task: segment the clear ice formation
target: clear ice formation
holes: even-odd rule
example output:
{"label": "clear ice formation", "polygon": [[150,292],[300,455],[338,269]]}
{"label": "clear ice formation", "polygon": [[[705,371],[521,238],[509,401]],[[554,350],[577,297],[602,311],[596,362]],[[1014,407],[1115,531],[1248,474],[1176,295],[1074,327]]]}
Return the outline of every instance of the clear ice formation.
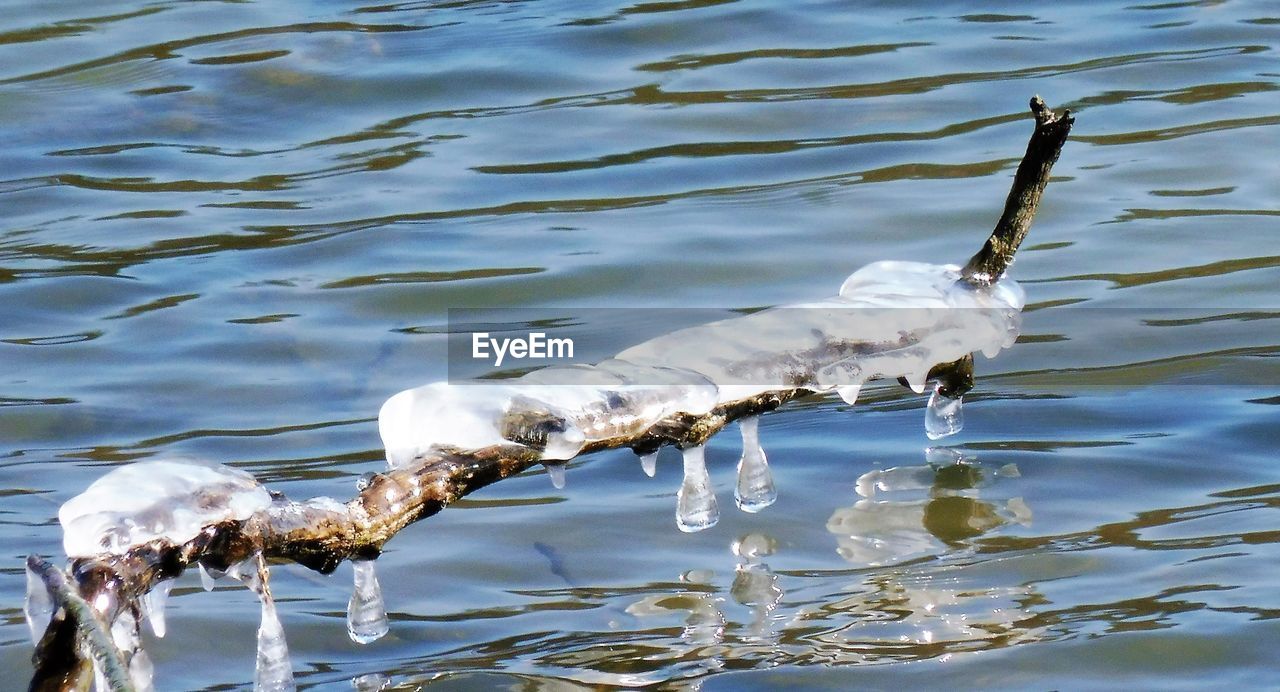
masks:
{"label": "clear ice formation", "polygon": [[397,393],[384,404],[379,415],[379,428],[391,467],[403,467],[434,447],[455,447],[468,450],[499,444],[516,443],[542,449],[542,459],[566,460],[576,456],[587,443],[614,437],[637,434],[676,412],[703,415],[716,405],[716,386],[698,373],[659,366],[641,367],[615,358],[594,366],[578,365],[544,368],[513,380],[453,384],[442,381]]}
{"label": "clear ice formation", "polygon": [[552,484],[555,489],[560,490],[564,489],[566,485],[567,475],[567,464],[559,463],[545,463],[544,467]]}
{"label": "clear ice formation", "polygon": [[743,450],[737,469],[737,482],[735,490],[735,501],[740,510],[753,513],[761,511],[775,502],[777,495],[772,476],[767,459],[758,439],[758,416],[743,417],[739,422],[743,444]]}
{"label": "clear ice formation", "polygon": [[[598,364],[544,368],[515,379],[464,383],[437,382],[401,392],[388,399],[379,413],[379,428],[391,467],[401,467],[433,448],[453,447],[468,450],[508,442],[539,448],[543,459],[564,461],[577,455],[588,442],[639,433],[673,413],[701,414],[720,404],[772,391],[802,387],[822,391],[834,389],[852,405],[863,382],[880,377],[904,377],[915,391],[923,393],[930,368],[979,351],[991,357],[1017,339],[1025,296],[1018,284],[1005,278],[988,287],[963,282],[957,266],[893,261],[872,263],[849,276],[836,296],[812,302],[785,306],[671,332],[624,350],[618,357]],[[950,434],[960,427],[960,400],[936,396],[927,417],[929,436]]]}
{"label": "clear ice formation", "polygon": [[205,526],[228,520],[242,520],[271,505],[271,495],[249,474],[227,466],[182,460],[157,460],[139,462],[119,467],[95,481],[83,492],[62,505],[58,514],[63,530],[64,549],[69,557],[86,557],[104,554],[124,554],[130,547],[162,538],[178,545],[195,538]]}
{"label": "clear ice formation", "polygon": [[[889,261],[870,264],[848,276],[835,297],[780,307],[671,332],[632,347],[597,365],[550,366],[515,379],[466,383],[438,382],[395,394],[383,405],[378,426],[391,468],[402,467],[434,448],[476,449],[498,444],[521,444],[540,450],[543,461],[568,461],[591,442],[639,434],[673,413],[704,414],[716,406],[772,391],[800,388],[837,392],[846,403],[854,405],[863,383],[879,377],[902,378],[918,393],[924,393],[930,369],[979,351],[990,357],[1013,344],[1018,334],[1025,295],[1014,281],[1003,279],[988,287],[963,282],[958,266]],[[679,495],[678,526],[691,532],[712,526],[718,517],[700,448],[685,451],[685,479]],[[735,496],[744,511],[759,511],[777,498],[765,456],[756,439],[756,421],[743,421],[744,448]],[[962,428],[962,399],[945,397],[936,386],[926,411],[925,430],[931,440],[953,434]],[[548,463],[547,470],[556,488],[563,488],[563,468]],[[652,477],[656,458],[644,455],[641,468]]]}
{"label": "clear ice formation", "polygon": [[684,532],[695,532],[710,528],[718,522],[719,512],[716,499],[705,463],[704,446],[700,445],[682,450],[684,467],[684,480],[678,492],[676,517],[678,529]]}
{"label": "clear ice formation", "polygon": [[353,641],[360,644],[368,644],[386,635],[390,630],[380,585],[375,572],[374,560],[352,560],[354,582],[352,595],[348,605],[347,616],[348,634]]}
{"label": "clear ice formation", "polygon": [[618,357],[644,366],[657,364],[699,372],[718,384],[722,403],[774,390],[802,387],[820,390],[854,386],[877,377],[904,377],[921,393],[930,367],[979,351],[992,355],[1011,344],[1020,327],[1020,312],[1026,297],[1014,281],[1004,279],[987,288],[962,282],[959,267],[910,262],[876,262],[857,271],[844,282],[837,296],[813,302],[781,307],[672,332],[623,351]]}
{"label": "clear ice formation", "polygon": [[[114,644],[121,653],[130,681],[137,692],[152,692],[154,688],[153,683],[154,667],[149,657],[142,648],[139,624],[131,608],[124,608],[111,624],[110,633]],[[106,684],[106,678],[95,662],[95,680],[99,690],[107,690],[111,687]]]}
{"label": "clear ice formation", "polygon": [[174,581],[170,579],[158,583],[140,599],[141,609],[153,633],[159,638],[163,638],[166,633],[165,609]]}
{"label": "clear ice formation", "polygon": [[269,572],[261,553],[233,567],[227,573],[241,581],[258,596],[261,607],[261,620],[257,635],[257,659],[255,673],[255,691],[260,692],[283,692],[296,690],[283,628],[278,616],[269,586]]}
{"label": "clear ice formation", "polygon": [[657,451],[639,455],[642,470],[648,478],[653,478],[656,474],[658,455]]}
{"label": "clear ice formation", "polygon": [[932,393],[926,408],[925,421],[926,435],[933,441],[957,433],[962,429],[964,424],[963,411],[963,395],[953,398],[943,395],[941,385],[937,385]]}

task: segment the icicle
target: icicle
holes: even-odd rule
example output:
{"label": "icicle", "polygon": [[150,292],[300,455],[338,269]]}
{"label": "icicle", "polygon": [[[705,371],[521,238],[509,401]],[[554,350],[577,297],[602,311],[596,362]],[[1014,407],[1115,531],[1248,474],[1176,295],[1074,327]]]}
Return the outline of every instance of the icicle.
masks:
{"label": "icicle", "polygon": [[928,372],[928,367],[926,364],[922,369],[906,372],[903,376],[912,390],[918,394],[924,393]]}
{"label": "icicle", "polygon": [[696,532],[712,527],[718,522],[719,512],[711,481],[705,465],[704,446],[699,445],[683,450],[684,472],[684,480],[677,497],[677,527],[684,532]]}
{"label": "icicle", "polygon": [[31,634],[33,644],[38,644],[49,625],[54,612],[54,606],[47,587],[43,581],[28,565],[26,571],[26,597],[24,605],[24,615]]}
{"label": "icicle", "polygon": [[289,655],[282,625],[278,617],[269,586],[269,572],[262,556],[260,552],[252,558],[232,567],[229,574],[240,580],[258,596],[261,606],[261,619],[257,637],[257,661],[255,673],[255,690],[263,692],[291,691],[295,688]]}
{"label": "icicle", "polygon": [[361,644],[368,644],[387,634],[389,626],[381,589],[375,571],[374,560],[352,560],[354,583],[352,595],[348,605],[347,620],[349,637],[355,642]]}
{"label": "icicle", "polygon": [[166,633],[165,609],[168,597],[173,586],[173,580],[164,580],[157,584],[140,599],[141,608],[153,633],[159,638],[163,638]]}
{"label": "icicle", "polygon": [[772,476],[764,451],[759,443],[758,430],[759,416],[743,417],[739,422],[743,443],[743,452],[737,468],[737,482],[735,490],[735,501],[740,510],[752,513],[758,512],[774,503],[777,495]]}
{"label": "icicle", "polygon": [[200,578],[203,589],[207,592],[211,592],[215,587],[215,581],[218,577],[211,573],[211,570],[205,566],[202,562],[198,562]]}
{"label": "icicle", "polygon": [[642,470],[649,478],[655,477],[656,471],[656,466],[658,458],[658,451],[655,451],[645,454],[639,456]]}
{"label": "icicle", "polygon": [[963,427],[963,397],[950,398],[942,394],[940,385],[936,385],[926,408],[925,421],[926,435],[933,441],[959,432]]}
{"label": "icicle", "polygon": [[988,359],[994,359],[999,353],[1001,349],[998,345],[990,344],[980,348],[982,355]]}
{"label": "icicle", "polygon": [[118,650],[122,653],[127,672],[134,689],[138,692],[152,692],[154,688],[153,683],[154,667],[141,645],[140,626],[131,607],[124,607],[111,626],[110,631],[113,642]]}
{"label": "icicle", "polygon": [[855,404],[863,385],[859,384],[848,385],[840,386],[836,388],[837,393],[844,402],[851,406]]}
{"label": "icicle", "polygon": [[567,464],[544,463],[544,467],[549,478],[554,488],[558,490],[566,488],[566,474]]}

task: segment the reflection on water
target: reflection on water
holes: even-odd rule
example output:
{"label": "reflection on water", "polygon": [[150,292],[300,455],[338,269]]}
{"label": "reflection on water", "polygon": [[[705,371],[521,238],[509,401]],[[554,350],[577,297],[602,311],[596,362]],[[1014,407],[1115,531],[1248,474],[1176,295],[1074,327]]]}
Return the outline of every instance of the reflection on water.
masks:
{"label": "reflection on water", "polygon": [[[1031,523],[1031,512],[1020,496],[988,502],[978,498],[978,490],[1002,478],[1017,478],[1020,474],[1015,464],[1009,464],[993,469],[977,464],[974,457],[967,458],[956,449],[933,447],[926,450],[927,465],[898,467],[870,471],[857,478],[856,490],[863,498],[850,507],[837,509],[827,522],[827,530],[838,538],[840,556],[854,564],[885,565],[936,553],[942,547],[961,544],[1010,522],[1026,525]],[[892,492],[894,499],[873,499]]]}

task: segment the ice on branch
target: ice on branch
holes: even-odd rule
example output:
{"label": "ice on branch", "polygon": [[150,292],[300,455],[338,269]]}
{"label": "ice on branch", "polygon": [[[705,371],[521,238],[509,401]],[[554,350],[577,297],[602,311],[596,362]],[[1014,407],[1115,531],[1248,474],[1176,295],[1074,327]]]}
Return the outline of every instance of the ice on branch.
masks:
{"label": "ice on branch", "polygon": [[614,358],[594,366],[577,365],[546,368],[512,380],[430,384],[397,393],[384,404],[379,415],[379,427],[390,466],[403,467],[431,449],[450,448],[472,450],[500,444],[521,444],[541,450],[544,460],[567,460],[577,455],[589,442],[642,433],[660,420],[676,413],[705,414],[716,404],[716,385],[698,373],[659,366],[642,367]]}
{"label": "ice on branch", "polygon": [[853,400],[861,383],[880,377],[904,377],[919,392],[931,368],[979,351],[991,356],[1012,343],[1018,333],[1025,296],[1017,284],[1007,278],[988,286],[977,286],[962,279],[959,266],[889,261],[870,264],[848,277],[837,296],[813,302],[785,306],[672,332],[625,350],[618,357],[638,364],[663,365],[701,373],[718,385],[721,404],[776,390],[804,388],[822,391],[839,388],[846,401]]}
{"label": "ice on branch", "polygon": [[[865,381],[881,377],[902,377],[920,393],[932,368],[979,351],[991,356],[1012,343],[1018,333],[1024,294],[1015,282],[1006,279],[987,286],[963,281],[958,266],[909,262],[878,262],[858,270],[845,281],[837,296],[814,302],[780,307],[669,333],[625,350],[617,357],[594,366],[580,365],[545,368],[512,380],[434,383],[397,393],[382,406],[378,424],[391,467],[400,467],[432,449],[472,450],[499,444],[521,444],[541,450],[543,460],[562,461],[574,457],[590,442],[637,435],[673,413],[704,414],[713,407],[771,391],[804,388],[822,391],[835,389],[851,404]],[[936,395],[927,419],[931,438],[953,433],[961,427],[959,394],[952,396]]]}
{"label": "ice on branch", "polygon": [[[742,420],[743,447],[735,495],[741,509],[756,512],[777,496],[754,417],[808,392],[833,391],[853,406],[865,381],[896,377],[920,394],[934,383],[924,427],[932,439],[961,429],[963,396],[972,386],[974,352],[992,357],[1017,340],[1024,297],[1020,287],[1003,276],[1028,230],[1053,166],[1074,122],[1068,111],[1057,115],[1037,96],[1029,104],[1037,124],[996,227],[980,251],[963,266],[878,261],[851,274],[834,297],[776,308],[660,335],[597,365],[546,368],[514,379],[429,384],[395,394],[382,406],[378,422],[390,471],[366,476],[352,502],[276,500],[248,474],[223,466],[177,461],[152,461],[116,468],[59,509],[70,574],[31,556],[26,618],[34,636],[40,639],[32,690],[65,683],[69,664],[76,667],[75,687],[85,687],[90,657],[113,686],[150,688],[150,665],[139,644],[139,621],[145,617],[157,635],[165,633],[164,604],[173,576],[194,565],[207,589],[223,568],[254,590],[262,604],[256,688],[294,689],[287,647],[270,591],[265,557],[294,561],[327,574],[343,561],[373,558],[398,531],[488,484],[521,473],[541,460],[561,485],[563,464],[585,450],[629,446],[640,455],[643,472],[654,475],[657,448],[675,444],[684,454],[684,478],[677,495],[676,525],[685,532],[709,528],[719,520],[718,506],[704,458],[706,440],[735,420]],[[832,515],[827,528],[838,536],[841,555],[867,565],[903,560],[902,544],[956,544],[1008,521],[1029,522],[1031,512],[1018,497],[999,506],[976,499],[975,490],[990,479],[1017,475],[1016,466],[985,471],[934,449],[925,467],[877,470],[858,480],[861,501]],[[371,562],[357,562],[348,618],[352,639],[368,642],[386,632],[386,613]],[[759,607],[765,621],[778,595],[763,565],[746,553],[733,590],[740,602]],[[701,590],[705,606],[692,609],[686,634],[697,647],[720,641],[726,621]],[[904,502],[869,496],[926,487],[930,499]]]}
{"label": "ice on branch", "polygon": [[180,545],[194,538],[207,526],[230,520],[243,520],[271,505],[272,497],[250,474],[227,466],[193,461],[158,460],[140,462],[119,467],[94,482],[82,493],[63,504],[57,513],[63,532],[64,549],[69,557],[88,557],[104,554],[120,555],[137,545],[159,539]]}

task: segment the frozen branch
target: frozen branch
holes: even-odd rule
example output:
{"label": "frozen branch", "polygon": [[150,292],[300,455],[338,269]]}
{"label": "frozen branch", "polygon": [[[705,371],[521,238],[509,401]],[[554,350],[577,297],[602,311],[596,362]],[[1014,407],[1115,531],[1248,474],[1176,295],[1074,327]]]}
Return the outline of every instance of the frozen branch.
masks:
{"label": "frozen branch", "polygon": [[[263,664],[262,642],[279,631],[262,559],[295,562],[322,573],[331,573],[342,561],[376,559],[387,542],[407,526],[432,515],[472,492],[544,462],[537,440],[530,444],[498,444],[472,451],[436,446],[404,463],[363,479],[357,496],[344,504],[327,497],[295,502],[276,495],[272,500],[252,479],[228,477],[226,487],[244,493],[260,493],[262,504],[201,526],[177,539],[164,535],[71,561],[69,584],[61,571],[34,557],[29,562],[47,586],[57,608],[34,656],[33,690],[79,689],[92,674],[87,648],[112,686],[130,684],[104,621],[113,622],[127,608],[136,614],[139,598],[191,567],[233,573],[263,598],[259,675],[288,660],[281,636],[275,658]],[[1073,121],[1069,113],[1057,118],[1037,96],[1030,102],[1037,123],[996,231],[958,276],[954,267],[942,268],[946,292],[960,279],[982,287],[993,285],[1005,271],[1026,234],[1049,175]],[[856,337],[829,338],[801,355],[832,358],[832,367],[872,367],[863,358],[889,353],[912,368],[891,373],[909,375],[905,383],[922,392],[926,376],[937,384],[929,407],[941,436],[958,430],[959,398],[973,386],[973,358],[965,350],[921,364],[921,360],[940,353],[902,336],[885,341],[858,341]],[[791,385],[720,403],[702,415],[675,413],[638,432],[588,441],[578,454],[626,446],[643,455],[668,445],[696,452],[686,457],[686,470],[701,467],[700,446],[731,422],[773,410],[788,401],[813,393],[804,380],[788,380]],[[744,464],[751,455],[761,500],[739,497],[741,506],[752,512],[771,502],[772,482],[761,454],[744,449]],[[1017,327],[983,337],[996,339],[991,354],[1012,342]],[[836,388],[851,404],[862,379],[853,386]],[[744,444],[749,436],[758,452],[753,425],[744,427]],[[1016,305],[999,303],[1015,317],[1021,306],[1020,295]],[[867,378],[891,374],[883,369],[861,373]],[[292,676],[272,679],[283,686],[292,685]],[[367,573],[363,588],[377,588]]]}

